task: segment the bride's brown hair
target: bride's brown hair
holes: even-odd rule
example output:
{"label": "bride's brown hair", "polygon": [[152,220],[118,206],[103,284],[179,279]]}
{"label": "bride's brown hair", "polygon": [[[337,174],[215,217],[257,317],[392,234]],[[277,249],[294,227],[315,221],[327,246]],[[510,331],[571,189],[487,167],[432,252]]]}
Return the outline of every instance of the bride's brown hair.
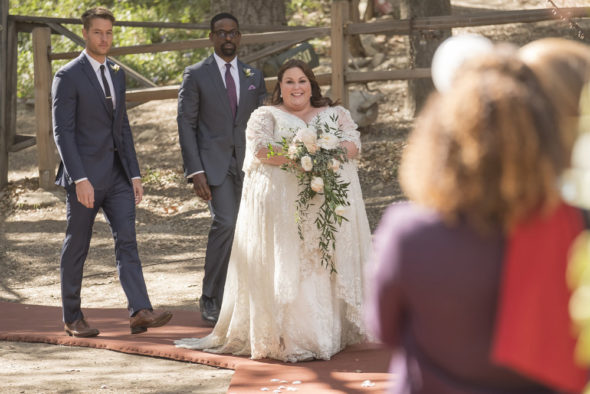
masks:
{"label": "bride's brown hair", "polygon": [[297,67],[304,73],[310,82],[311,86],[311,93],[310,102],[312,106],[317,108],[327,106],[333,106],[338,103],[333,101],[328,97],[322,96],[320,87],[314,74],[310,66],[306,63],[297,59],[290,59],[282,65],[278,72],[277,78],[278,80],[272,95],[271,100],[271,105],[278,105],[283,103],[280,86],[284,74],[286,70]]}

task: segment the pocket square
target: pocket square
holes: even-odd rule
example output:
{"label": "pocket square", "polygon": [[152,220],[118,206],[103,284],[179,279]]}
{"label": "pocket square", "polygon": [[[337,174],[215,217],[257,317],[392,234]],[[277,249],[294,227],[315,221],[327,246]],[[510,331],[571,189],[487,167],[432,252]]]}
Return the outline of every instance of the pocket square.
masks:
{"label": "pocket square", "polygon": [[253,85],[250,85],[248,88],[248,90],[254,90],[257,88]]}

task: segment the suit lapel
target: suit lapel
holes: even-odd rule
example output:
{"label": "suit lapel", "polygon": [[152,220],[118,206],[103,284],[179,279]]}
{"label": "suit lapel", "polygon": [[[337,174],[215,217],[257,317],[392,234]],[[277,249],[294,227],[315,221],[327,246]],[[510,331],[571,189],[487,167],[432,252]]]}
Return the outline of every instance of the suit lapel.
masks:
{"label": "suit lapel", "polygon": [[215,86],[214,90],[217,94],[222,103],[223,107],[228,111],[228,116],[233,117],[232,113],[229,100],[225,86],[219,69],[212,54],[205,62],[207,66],[207,70]]}
{"label": "suit lapel", "polygon": [[99,83],[98,78],[95,72],[90,63],[84,54],[82,53],[79,58],[82,65],[83,65],[83,69],[89,80],[91,84],[95,89],[96,92],[99,96],[105,111],[110,112],[107,106],[103,89],[102,88]]}
{"label": "suit lapel", "polygon": [[236,117],[237,120],[240,115],[241,117],[243,110],[240,109],[247,107],[244,105],[239,105],[247,100],[248,94],[248,85],[252,82],[252,78],[245,76],[244,69],[248,67],[243,63],[238,60],[237,64],[238,68],[239,79],[240,89],[240,96]]}

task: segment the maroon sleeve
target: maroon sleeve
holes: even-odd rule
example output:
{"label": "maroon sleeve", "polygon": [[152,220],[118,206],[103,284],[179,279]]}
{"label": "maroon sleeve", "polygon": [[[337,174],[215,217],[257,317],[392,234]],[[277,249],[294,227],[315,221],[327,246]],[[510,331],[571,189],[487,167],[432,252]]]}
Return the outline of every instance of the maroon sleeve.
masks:
{"label": "maroon sleeve", "polygon": [[392,206],[386,212],[374,235],[373,253],[372,262],[369,266],[367,289],[367,308],[366,315],[368,328],[377,338],[390,347],[395,347],[399,344],[404,312],[401,271],[401,266],[403,262],[402,245],[402,226],[398,213],[402,206]]}

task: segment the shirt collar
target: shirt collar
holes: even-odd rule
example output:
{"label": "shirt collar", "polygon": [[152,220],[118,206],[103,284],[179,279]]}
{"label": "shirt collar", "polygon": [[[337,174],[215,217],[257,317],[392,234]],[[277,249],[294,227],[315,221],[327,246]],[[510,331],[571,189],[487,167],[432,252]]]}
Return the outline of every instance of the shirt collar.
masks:
{"label": "shirt collar", "polygon": [[[217,64],[219,69],[224,73],[226,69],[225,64],[228,63],[215,53],[214,54],[214,58]],[[238,63],[237,56],[236,56],[229,62],[232,66],[233,69],[234,67],[237,71],[238,69]]]}
{"label": "shirt collar", "polygon": [[91,65],[95,72],[98,72],[101,65],[105,65],[105,69],[107,67],[107,63],[106,58],[104,63],[101,63],[89,55],[88,54],[85,48],[82,52],[86,57],[89,61]]}

